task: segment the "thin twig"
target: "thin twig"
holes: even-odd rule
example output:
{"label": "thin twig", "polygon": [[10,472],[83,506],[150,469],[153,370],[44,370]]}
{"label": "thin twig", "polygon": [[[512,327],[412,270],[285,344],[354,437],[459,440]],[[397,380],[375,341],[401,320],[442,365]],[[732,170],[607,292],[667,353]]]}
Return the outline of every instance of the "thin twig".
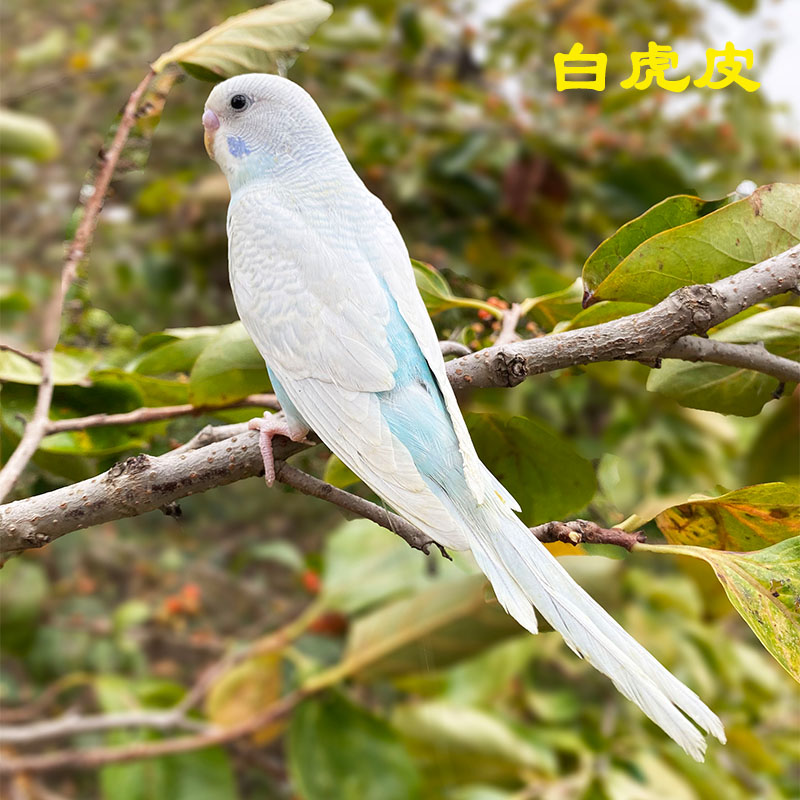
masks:
{"label": "thin twig", "polygon": [[41,376],[33,416],[26,426],[20,441],[0,473],[0,503],[4,500],[13,487],[37,449],[47,430],[48,418],[53,392],[53,353],[59,338],[62,312],[66,295],[77,274],[77,269],[91,242],[107,191],[117,163],[135,122],[138,105],[154,75],[150,69],[147,74],[129,97],[111,145],[104,155],[93,185],[93,191],[86,203],[83,215],[68,250],[62,267],[60,285],[53,294],[44,312],[42,346],[40,357]]}
{"label": "thin twig", "polygon": [[55,751],[47,753],[0,759],[0,774],[12,774],[25,771],[46,771],[58,769],[94,768],[113,763],[119,763],[192,751],[240,739],[280,719],[292,710],[309,692],[298,690],[285,696],[265,710],[240,724],[229,728],[214,728],[193,736],[187,736],[157,741],[145,741],[117,747],[103,747],[80,750]]}
{"label": "thin twig", "polygon": [[42,357],[40,353],[28,352],[20,349],[12,345],[4,343],[0,343],[0,351],[5,351],[13,353],[21,357],[38,366],[41,366]]}
{"label": "thin twig", "polygon": [[431,546],[436,546],[444,557],[449,558],[445,550],[432,539],[401,517],[363,498],[335,487],[280,461],[275,464],[277,480],[301,492],[329,502],[357,515],[373,521],[404,539],[412,548],[420,550],[427,555]]}
{"label": "thin twig", "polygon": [[553,521],[531,528],[531,532],[543,543],[560,542],[576,546],[584,543],[591,544],[599,544],[619,546],[631,551],[636,543],[645,543],[647,537],[641,532],[630,533],[617,528],[605,529],[593,522],[585,520],[576,520],[565,522]]}
{"label": "thin twig", "polygon": [[0,726],[0,745],[25,745],[39,741],[105,731],[127,728],[147,728],[157,730],[183,730],[201,732],[207,731],[208,726],[200,721],[187,718],[184,714],[173,711],[138,710],[85,716],[65,715],[53,720],[46,720],[24,725],[8,726]]}
{"label": "thin twig", "polygon": [[520,340],[516,330],[522,315],[522,306],[517,303],[512,303],[510,307],[504,311],[501,324],[501,328],[495,342],[495,346],[503,346]]}
{"label": "thin twig", "polygon": [[60,432],[82,430],[94,427],[150,423],[183,416],[207,414],[222,410],[249,407],[264,407],[276,409],[281,408],[274,394],[255,394],[234,402],[216,406],[196,406],[191,404],[157,407],[142,407],[129,412],[114,414],[101,413],[84,417],[50,421],[47,426],[47,435]]}

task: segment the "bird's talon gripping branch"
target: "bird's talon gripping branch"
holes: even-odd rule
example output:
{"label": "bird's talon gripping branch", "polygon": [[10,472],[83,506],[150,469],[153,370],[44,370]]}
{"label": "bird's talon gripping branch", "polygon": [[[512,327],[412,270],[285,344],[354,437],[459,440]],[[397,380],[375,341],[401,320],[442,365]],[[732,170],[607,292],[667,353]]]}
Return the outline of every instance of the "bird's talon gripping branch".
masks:
{"label": "bird's talon gripping branch", "polygon": [[274,484],[276,477],[272,440],[276,436],[283,436],[294,440],[285,419],[277,414],[268,414],[264,417],[257,417],[248,421],[248,429],[259,431],[259,445],[264,465],[264,476],[266,484],[270,487]]}

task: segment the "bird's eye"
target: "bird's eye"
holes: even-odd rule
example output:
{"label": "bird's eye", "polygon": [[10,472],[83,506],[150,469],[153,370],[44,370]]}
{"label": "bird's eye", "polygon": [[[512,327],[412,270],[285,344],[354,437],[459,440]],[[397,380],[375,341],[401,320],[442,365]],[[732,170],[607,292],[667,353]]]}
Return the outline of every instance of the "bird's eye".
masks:
{"label": "bird's eye", "polygon": [[248,97],[242,94],[238,94],[233,96],[230,100],[230,104],[231,108],[237,111],[243,110],[249,105],[249,101]]}

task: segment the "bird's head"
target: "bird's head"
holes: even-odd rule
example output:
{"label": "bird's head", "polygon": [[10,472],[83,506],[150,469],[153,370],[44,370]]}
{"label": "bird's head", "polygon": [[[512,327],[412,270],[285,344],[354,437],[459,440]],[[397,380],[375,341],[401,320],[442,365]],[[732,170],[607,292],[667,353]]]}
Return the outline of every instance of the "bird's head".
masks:
{"label": "bird's head", "polygon": [[233,77],[218,84],[211,92],[206,102],[202,119],[206,149],[210,157],[216,161],[226,176],[232,191],[252,180],[276,177],[309,165],[311,159],[329,150],[341,152],[326,121],[313,99],[298,85],[277,75],[254,73]]}

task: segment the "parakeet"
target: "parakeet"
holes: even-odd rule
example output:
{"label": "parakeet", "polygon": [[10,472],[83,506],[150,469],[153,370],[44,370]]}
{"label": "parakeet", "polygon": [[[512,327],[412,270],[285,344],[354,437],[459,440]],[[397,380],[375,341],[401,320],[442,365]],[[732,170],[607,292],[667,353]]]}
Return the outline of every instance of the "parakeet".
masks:
{"label": "parakeet", "polygon": [[567,573],[515,514],[517,502],[479,460],[448,379],[435,331],[417,289],[407,248],[389,212],[355,173],[318,106],[299,85],[276,75],[250,74],[227,79],[212,89],[202,116],[207,150],[226,176],[232,193],[227,218],[230,281],[239,317],[265,360],[286,420],[269,415],[252,423],[259,430],[267,480],[275,479],[270,440],[278,433],[299,441],[311,431],[391,507],[443,546],[471,550],[505,610],[531,633],[538,631],[534,607],[564,638],[569,647],[603,673],[695,759],[702,760],[707,742],[691,720],[723,742],[726,738],[719,718],[609,616]]}

